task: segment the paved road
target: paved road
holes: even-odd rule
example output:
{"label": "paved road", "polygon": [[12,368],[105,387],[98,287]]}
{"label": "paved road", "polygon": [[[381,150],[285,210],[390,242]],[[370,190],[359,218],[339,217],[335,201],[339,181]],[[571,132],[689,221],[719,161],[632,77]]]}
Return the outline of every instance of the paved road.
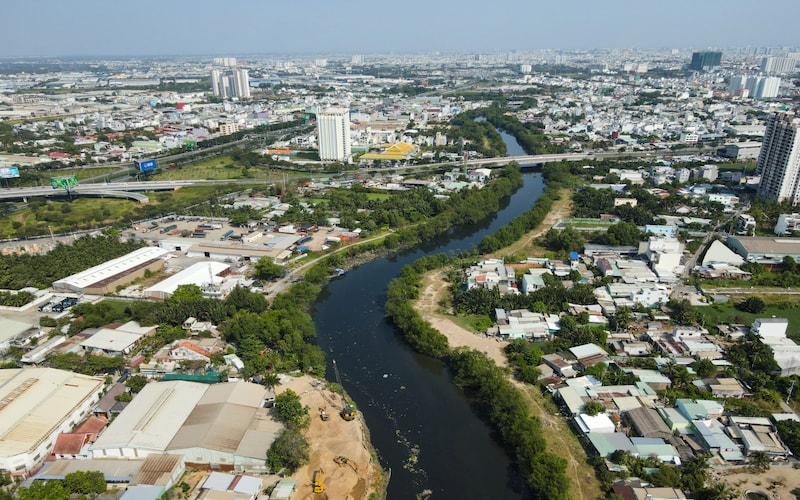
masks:
{"label": "paved road", "polygon": [[709,295],[735,295],[758,294],[792,295],[800,294],[800,289],[782,288],[762,288],[758,287],[740,288],[709,288],[703,288],[703,292]]}

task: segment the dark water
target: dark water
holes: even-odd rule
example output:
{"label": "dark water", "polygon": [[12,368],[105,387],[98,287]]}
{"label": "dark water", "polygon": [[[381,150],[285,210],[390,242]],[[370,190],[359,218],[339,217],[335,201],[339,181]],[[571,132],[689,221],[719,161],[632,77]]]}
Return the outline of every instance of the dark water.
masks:
{"label": "dark water", "polygon": [[[455,228],[446,236],[429,241],[406,253],[392,258],[380,258],[350,271],[343,277],[328,284],[314,305],[312,315],[318,334],[318,341],[329,359],[336,359],[345,388],[363,413],[382,466],[392,471],[388,492],[389,499],[412,499],[426,491],[432,492],[432,499],[501,499],[524,498],[528,496],[512,462],[493,436],[492,430],[476,413],[460,389],[453,384],[448,370],[441,362],[413,352],[402,340],[385,318],[385,293],[388,282],[399,274],[402,267],[425,255],[444,252],[450,254],[473,248],[486,235],[494,233],[512,219],[530,208],[544,190],[540,174],[525,173],[523,186],[503,205],[498,213],[477,225]],[[511,146],[519,147],[510,135],[502,134],[509,144],[509,154],[517,154]]]}

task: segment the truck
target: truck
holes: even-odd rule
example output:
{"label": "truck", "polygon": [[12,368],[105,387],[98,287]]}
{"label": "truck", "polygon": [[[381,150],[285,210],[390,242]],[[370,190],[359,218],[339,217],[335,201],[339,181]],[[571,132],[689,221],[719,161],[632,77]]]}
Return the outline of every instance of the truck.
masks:
{"label": "truck", "polygon": [[174,230],[177,229],[178,226],[175,224],[171,224],[173,225],[170,225],[160,229],[160,233],[162,234],[169,233],[169,232]]}

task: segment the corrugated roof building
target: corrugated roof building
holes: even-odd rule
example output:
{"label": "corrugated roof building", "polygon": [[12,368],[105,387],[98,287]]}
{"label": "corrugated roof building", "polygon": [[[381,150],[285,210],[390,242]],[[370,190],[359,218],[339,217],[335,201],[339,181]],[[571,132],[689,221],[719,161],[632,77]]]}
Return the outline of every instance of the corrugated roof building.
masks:
{"label": "corrugated roof building", "polygon": [[147,270],[155,271],[161,269],[164,264],[163,257],[170,251],[157,247],[145,247],[129,253],[124,256],[109,261],[81,272],[53,282],[54,291],[94,294],[102,294],[113,292],[117,286],[128,283],[144,275]]}
{"label": "corrugated roof building", "polygon": [[46,458],[52,449],[59,433],[71,431],[73,427],[90,415],[103,387],[103,381],[95,378],[66,371],[47,368],[0,369],[0,465],[0,469],[9,471],[16,476],[24,476]]}
{"label": "corrugated roof building", "polygon": [[244,382],[235,382],[210,385],[184,381],[172,381],[148,384],[90,448],[94,458],[131,458],[166,452],[183,455],[187,465],[199,468],[261,472],[266,470],[266,451],[283,427],[270,416],[264,404],[267,393],[266,387]]}

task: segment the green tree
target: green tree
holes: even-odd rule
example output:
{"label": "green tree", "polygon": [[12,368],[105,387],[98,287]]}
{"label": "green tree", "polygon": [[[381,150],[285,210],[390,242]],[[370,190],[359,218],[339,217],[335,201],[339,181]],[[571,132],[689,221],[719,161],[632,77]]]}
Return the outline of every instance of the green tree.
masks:
{"label": "green tree", "polygon": [[750,455],[749,467],[757,471],[766,471],[770,469],[771,462],[769,456],[763,451],[756,451]]}
{"label": "green tree", "polygon": [[633,313],[630,307],[626,306],[621,306],[617,308],[613,318],[614,325],[617,330],[626,330],[633,320]]}
{"label": "green tree", "polygon": [[149,379],[143,375],[133,375],[126,381],[126,385],[133,393],[137,393],[141,391],[145,385],[149,382]]}
{"label": "green tree", "polygon": [[281,266],[275,263],[274,260],[268,257],[261,257],[256,263],[254,269],[256,278],[264,280],[271,280],[279,278],[285,274],[286,270]]}
{"label": "green tree", "polygon": [[701,378],[705,378],[709,377],[713,375],[717,372],[717,368],[710,359],[703,359],[695,361],[690,365],[697,375]]}
{"label": "green tree", "polygon": [[298,431],[290,428],[283,431],[275,440],[270,447],[267,453],[267,464],[274,473],[283,470],[291,474],[308,461],[309,455],[309,444],[305,437]]}
{"label": "green tree", "polygon": [[275,388],[280,383],[280,379],[277,374],[273,373],[268,373],[263,376],[263,382],[262,380],[263,385],[271,390]]}
{"label": "green tree", "polygon": [[597,401],[589,401],[583,405],[583,411],[590,416],[594,416],[605,412],[605,407],[601,402]]}
{"label": "green tree", "polygon": [[748,298],[735,304],[736,309],[745,312],[753,314],[759,314],[765,309],[766,305],[765,301],[761,298],[756,296],[752,296]]}
{"label": "green tree", "polygon": [[183,285],[178,285],[176,289],[170,297],[170,302],[185,303],[204,299],[201,288],[199,286],[192,284],[181,284]]}
{"label": "green tree", "polygon": [[246,288],[237,285],[224,300],[225,304],[230,311],[245,310],[255,313],[260,313],[266,311],[268,307],[268,302],[263,294],[250,291]]}
{"label": "green tree", "polygon": [[657,486],[662,487],[676,487],[680,484],[681,478],[681,472],[679,468],[673,465],[663,464],[654,472],[650,476],[651,481]]}
{"label": "green tree", "polygon": [[65,487],[72,493],[89,494],[94,493],[98,494],[106,491],[106,482],[103,473],[96,471],[77,471],[66,475],[63,482]]}
{"label": "green tree", "polygon": [[37,481],[32,482],[31,487],[25,488],[19,488],[16,494],[18,499],[23,500],[67,500],[70,495],[68,490],[66,489],[61,481]]}
{"label": "green tree", "polygon": [[309,411],[309,407],[303,405],[298,395],[289,388],[276,396],[275,405],[274,410],[277,418],[293,429],[301,429],[307,427],[310,422]]}

